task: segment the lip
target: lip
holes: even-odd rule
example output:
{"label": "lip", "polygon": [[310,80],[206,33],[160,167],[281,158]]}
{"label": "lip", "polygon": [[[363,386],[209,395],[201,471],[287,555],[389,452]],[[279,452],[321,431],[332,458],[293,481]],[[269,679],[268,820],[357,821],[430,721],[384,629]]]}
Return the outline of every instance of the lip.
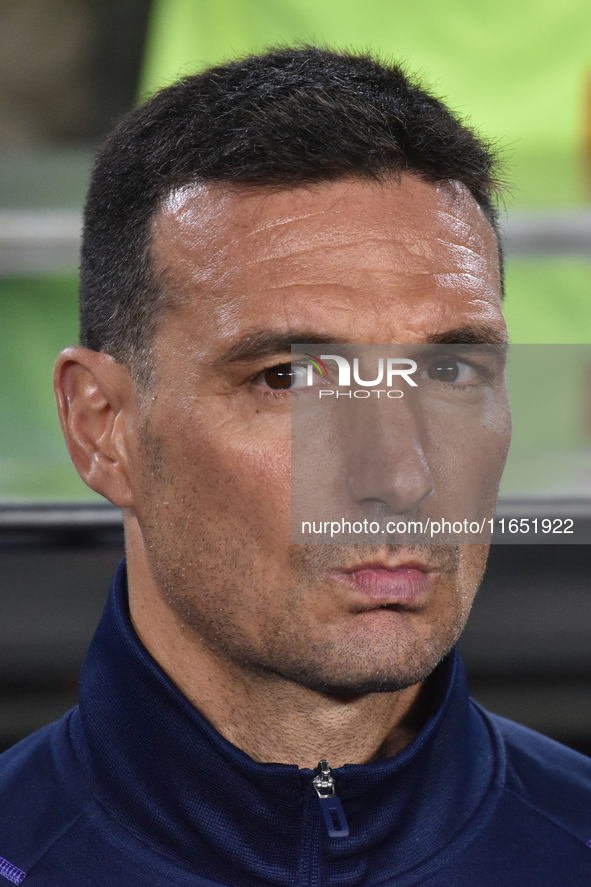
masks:
{"label": "lip", "polygon": [[347,586],[353,591],[374,603],[382,606],[386,604],[406,606],[417,606],[424,602],[425,597],[438,573],[421,562],[414,560],[405,560],[394,564],[387,564],[377,561],[358,564],[342,570],[331,572],[331,578]]}

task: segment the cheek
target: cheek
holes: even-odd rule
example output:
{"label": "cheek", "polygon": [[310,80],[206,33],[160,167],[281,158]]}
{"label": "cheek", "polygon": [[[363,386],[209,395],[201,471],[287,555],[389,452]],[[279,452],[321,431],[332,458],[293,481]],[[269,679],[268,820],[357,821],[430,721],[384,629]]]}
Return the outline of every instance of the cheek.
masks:
{"label": "cheek", "polygon": [[459,577],[459,592],[462,597],[468,612],[472,604],[473,600],[482,580],[485,570],[490,546],[482,544],[466,544],[461,547],[461,553]]}
{"label": "cheek", "polygon": [[159,444],[156,448],[165,467],[163,473],[171,494],[182,508],[190,507],[195,519],[207,522],[208,532],[230,538],[256,537],[260,546],[268,537],[270,545],[281,534],[289,541],[291,452],[290,445],[290,421],[283,419],[273,424],[252,414],[246,422],[216,414],[213,403],[210,409],[176,411],[163,416],[159,424]]}
{"label": "cheek", "polygon": [[504,467],[511,438],[511,420],[508,405],[503,397],[499,402],[483,407],[479,403],[460,409],[454,409],[450,405],[431,403],[427,418],[426,451],[427,460],[434,477],[436,491],[441,493],[439,506],[443,505],[460,519],[475,519],[480,515],[487,515],[496,502],[499,484]]}

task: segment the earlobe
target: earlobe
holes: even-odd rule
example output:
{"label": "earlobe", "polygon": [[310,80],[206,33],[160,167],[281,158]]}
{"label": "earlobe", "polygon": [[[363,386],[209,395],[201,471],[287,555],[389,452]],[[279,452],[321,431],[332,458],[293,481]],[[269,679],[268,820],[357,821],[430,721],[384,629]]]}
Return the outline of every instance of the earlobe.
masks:
{"label": "earlobe", "polygon": [[126,417],[134,402],[132,381],[125,368],[105,353],[77,347],[65,349],[57,359],[54,371],[54,386],[60,423],[71,459],[78,472],[87,485],[119,507],[132,507],[132,502],[126,429]]}

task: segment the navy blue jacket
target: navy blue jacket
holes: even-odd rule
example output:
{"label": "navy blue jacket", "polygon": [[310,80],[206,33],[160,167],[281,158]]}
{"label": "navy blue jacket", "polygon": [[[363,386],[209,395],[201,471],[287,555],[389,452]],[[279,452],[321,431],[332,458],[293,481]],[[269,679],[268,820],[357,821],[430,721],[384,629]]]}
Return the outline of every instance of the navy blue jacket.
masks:
{"label": "navy blue jacket", "polygon": [[394,758],[363,765],[347,765],[332,771],[350,830],[347,837],[330,837],[312,781],[315,772],[287,765],[256,763],[218,734],[182,696],[139,642],[129,620],[124,569],[120,569],[82,671],[79,707],[0,756],[0,882],[36,887],[208,887],[300,887],[304,885],[410,887],[591,887],[591,761],[537,734],[486,712],[470,700],[458,654],[449,656],[434,674],[436,709],[416,739]]}

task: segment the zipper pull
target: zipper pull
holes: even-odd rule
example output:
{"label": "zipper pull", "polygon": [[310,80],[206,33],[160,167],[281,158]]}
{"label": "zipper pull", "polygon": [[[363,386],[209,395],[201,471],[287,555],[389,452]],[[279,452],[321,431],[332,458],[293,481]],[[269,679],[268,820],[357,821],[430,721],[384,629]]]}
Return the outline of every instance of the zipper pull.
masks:
{"label": "zipper pull", "polygon": [[321,809],[329,837],[345,837],[349,835],[349,828],[341,802],[336,793],[335,781],[330,770],[327,760],[321,760],[316,769],[319,773],[313,780],[313,784],[318,796]]}

